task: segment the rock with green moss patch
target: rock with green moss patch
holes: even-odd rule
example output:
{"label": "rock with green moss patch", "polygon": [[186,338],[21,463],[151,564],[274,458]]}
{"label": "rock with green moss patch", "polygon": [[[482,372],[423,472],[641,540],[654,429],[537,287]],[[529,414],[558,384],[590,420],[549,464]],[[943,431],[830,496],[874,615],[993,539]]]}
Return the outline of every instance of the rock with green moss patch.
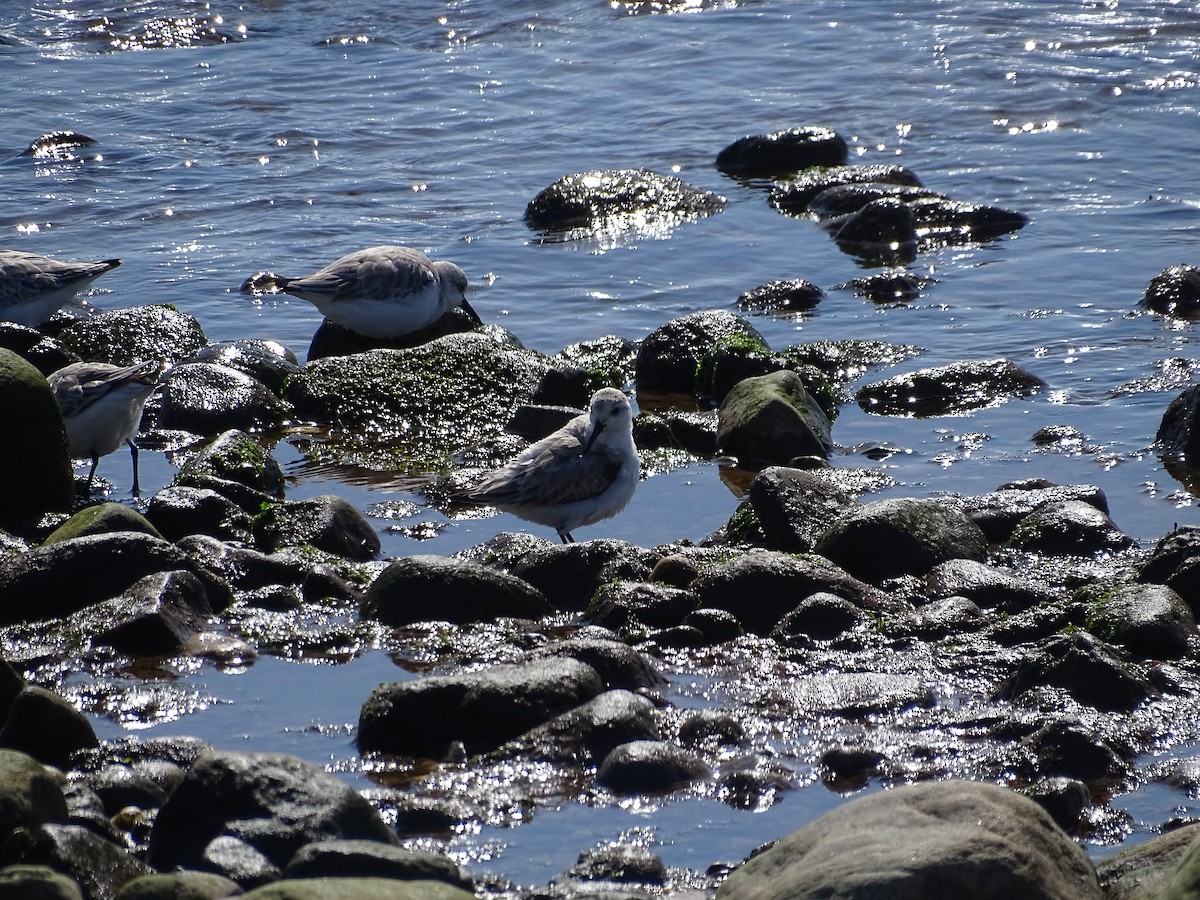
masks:
{"label": "rock with green moss patch", "polygon": [[668,322],[647,336],[640,345],[636,362],[636,376],[639,393],[678,394],[696,395],[698,387],[698,377],[704,356],[719,344],[769,353],[769,348],[761,334],[746,320],[726,310],[708,310],[687,315]]}
{"label": "rock with green moss patch", "polygon": [[1088,630],[1103,639],[1123,647],[1136,657],[1144,659],[1175,659],[1183,656],[1199,635],[1191,609],[1175,591],[1163,585],[1118,585],[1095,599],[1089,613]]}
{"label": "rock with green moss patch", "polygon": [[[189,459],[172,484],[196,487],[210,487],[227,496],[226,491],[219,489],[222,483],[240,485],[260,494],[279,499],[285,495],[285,480],[281,468],[271,455],[247,433],[231,429],[220,435]],[[229,496],[233,501],[243,505],[237,496]]]}
{"label": "rock with green moss patch", "polygon": [[50,866],[21,864],[0,868],[0,896],[16,898],[30,898],[30,900],[83,900],[83,895],[79,886],[74,880],[53,870]]}
{"label": "rock with green moss patch", "polygon": [[109,502],[88,507],[77,513],[43,540],[43,546],[86,535],[128,531],[146,534],[162,538],[157,529],[140,513],[122,504]]}
{"label": "rock with green moss patch", "polygon": [[757,468],[775,464],[785,464],[795,457],[814,456],[827,459],[832,449],[829,420],[808,393],[799,377],[789,369],[739,382],[727,395],[718,412],[718,445],[722,452],[736,457],[745,468]]}
{"label": "rock with green moss patch", "polygon": [[335,495],[325,494],[314,498],[269,505],[254,519],[254,532],[257,542],[271,552],[286,546],[310,545],[329,553],[355,561],[366,561],[374,558],[381,549],[380,539],[372,525],[347,501]]}
{"label": "rock with green moss patch", "polygon": [[217,900],[242,894],[242,890],[234,881],[214,873],[195,871],[182,871],[174,873],[146,875],[125,883],[112,900]]}
{"label": "rock with green moss patch", "polygon": [[59,341],[66,349],[77,354],[84,360],[110,362],[121,366],[154,359],[175,362],[200,350],[208,341],[198,321],[192,316],[165,305],[151,305],[107,311],[73,322],[65,327],[59,335]]}
{"label": "rock with green moss patch", "polygon": [[1080,500],[1068,500],[1043,506],[1022,519],[1008,541],[1011,546],[1032,552],[1058,556],[1072,556],[1119,552],[1133,546],[1133,540],[1119,529],[1107,515],[1090,504]]}
{"label": "rock with green moss patch", "polygon": [[587,408],[591,395],[603,387],[623,388],[633,379],[637,348],[634,342],[614,335],[610,335],[593,340],[572,344],[550,358],[551,368],[544,375],[533,400],[538,404],[565,405]]}

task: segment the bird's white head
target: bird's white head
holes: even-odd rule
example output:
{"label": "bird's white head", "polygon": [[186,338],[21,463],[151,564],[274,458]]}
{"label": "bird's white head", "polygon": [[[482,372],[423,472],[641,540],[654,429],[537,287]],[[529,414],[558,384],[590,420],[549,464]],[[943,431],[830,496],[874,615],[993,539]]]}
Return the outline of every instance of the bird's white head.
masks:
{"label": "bird's white head", "polygon": [[468,281],[466,274],[462,268],[453,262],[439,260],[432,263],[432,267],[440,282],[442,302],[446,311],[460,306],[473,319],[476,325],[483,325],[482,321],[467,301],[466,296]]}
{"label": "bird's white head", "polygon": [[622,440],[632,440],[632,410],[628,399],[620,390],[613,388],[602,388],[594,393],[591,399],[589,409],[589,423],[590,431],[583,450],[585,455],[596,441],[603,443],[616,443]]}

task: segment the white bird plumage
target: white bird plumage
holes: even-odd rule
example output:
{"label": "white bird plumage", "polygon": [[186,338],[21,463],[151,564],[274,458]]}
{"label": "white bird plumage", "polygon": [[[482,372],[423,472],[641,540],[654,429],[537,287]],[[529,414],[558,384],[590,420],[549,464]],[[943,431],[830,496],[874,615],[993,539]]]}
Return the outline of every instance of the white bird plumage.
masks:
{"label": "white bird plumage", "polygon": [[87,289],[98,277],[122,264],[118,258],[94,262],[84,261],[62,261],[23,251],[11,250],[0,250],[0,320],[35,328],[47,320],[78,293]]}
{"label": "white bird plumage", "polygon": [[592,396],[588,411],[545,438],[529,446],[508,464],[496,470],[465,494],[468,499],[496,507],[527,520],[554,528],[564,543],[574,542],[570,531],[614,516],[626,506],[633,494],[640,475],[640,462],[632,434],[632,411],[627,397],[615,388],[603,388]]}
{"label": "white bird plumage", "polygon": [[157,387],[163,367],[159,361],[148,361],[125,367],[99,362],[83,362],[71,364],[52,373],[48,378],[63,416],[71,456],[78,459],[90,458],[92,462],[87,484],[90,491],[100,457],[113,452],[123,444],[130,446],[133,463],[133,496],[140,495],[138,471],[138,448],[135,441],[146,401]]}
{"label": "white bird plumage", "polygon": [[380,339],[395,339],[429,326],[455,307],[460,307],[478,324],[483,324],[466,299],[467,277],[460,267],[449,261],[432,261],[421,252],[405,246],[383,245],[360,250],[342,257],[315,273],[297,278],[276,277],[275,283],[283,291],[312,303],[328,319],[360,335]]}

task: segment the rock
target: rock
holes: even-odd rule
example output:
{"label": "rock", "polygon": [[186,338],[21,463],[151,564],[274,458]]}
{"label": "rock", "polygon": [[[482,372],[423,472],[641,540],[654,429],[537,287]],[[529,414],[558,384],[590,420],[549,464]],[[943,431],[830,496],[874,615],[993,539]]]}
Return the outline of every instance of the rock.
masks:
{"label": "rock", "polygon": [[619,688],[632,691],[660,687],[665,681],[649,658],[630,647],[622,641],[576,636],[552,642],[532,651],[530,659],[545,659],[566,658],[575,659],[588,665],[600,676],[606,688]]}
{"label": "rock", "polygon": [[361,709],[357,739],[360,749],[441,759],[453,743],[460,740],[470,754],[490,751],[561,714],[592,699],[604,690],[600,676],[590,666],[573,659],[534,660],[518,665],[498,665],[467,673],[430,676],[417,680],[378,686]]}
{"label": "rock", "polygon": [[729,713],[718,709],[703,709],[689,712],[680,724],[679,731],[679,740],[686,745],[699,748],[712,745],[716,747],[739,747],[748,737],[743,725]]}
{"label": "rock", "polygon": [[1184,526],[1175,529],[1160,539],[1148,559],[1144,561],[1138,572],[1137,579],[1140,583],[1162,584],[1175,590],[1188,604],[1194,615],[1200,610],[1200,527]]}
{"label": "rock", "polygon": [[788,686],[789,700],[793,708],[806,716],[821,716],[832,715],[844,718],[859,718],[887,711],[899,711],[911,708],[932,708],[935,701],[933,685],[916,676],[869,672],[833,672],[816,676],[800,678]]}
{"label": "rock", "polygon": [[1200,408],[1200,385],[1194,385],[1184,389],[1182,393],[1170,402],[1162,417],[1157,431],[1155,440],[1161,454],[1189,465],[1200,465],[1200,429],[1196,425],[1197,415]]}
{"label": "rock", "polygon": [[98,746],[99,741],[90,723],[76,708],[51,691],[35,686],[27,686],[18,695],[0,733],[0,747],[22,752],[44,763],[61,767],[67,763],[72,753],[78,750]]}
{"label": "rock", "polygon": [[455,307],[426,327],[395,338],[384,338],[361,335],[327,318],[323,319],[313,337],[307,352],[307,358],[309,362],[326,358],[348,356],[379,349],[405,350],[420,346],[445,336],[478,330],[519,348],[521,344],[505,330],[495,325],[489,325],[479,328],[475,319],[460,307]]}
{"label": "rock", "polygon": [[817,286],[804,279],[791,279],[768,282],[742,294],[737,299],[738,308],[745,312],[780,313],[791,313],[807,311],[818,305],[825,296],[824,292]]}
{"label": "rock", "polygon": [[23,835],[18,861],[27,865],[43,865],[69,877],[80,886],[85,897],[91,900],[101,900],[112,897],[122,885],[151,871],[146,865],[117,845],[85,828],[73,825],[45,824]]}
{"label": "rock", "polygon": [[1157,694],[1157,690],[1141,675],[1130,668],[1109,649],[1094,637],[1084,632],[1058,635],[1038,643],[1020,660],[1014,673],[999,687],[998,698],[1011,700],[1037,686],[1044,685],[1063,689],[1080,703],[1105,711],[1130,712],[1150,697]]}
{"label": "rock", "polygon": [[710,777],[712,771],[699,757],[681,747],[654,740],[639,740],[616,746],[604,759],[597,771],[595,783],[617,794],[635,794],[664,793],[682,788],[696,781]]}
{"label": "rock", "polygon": [[78,884],[73,880],[56,872],[48,866],[34,865],[11,865],[0,868],[0,896],[10,897],[14,900],[83,900],[83,895]]}
{"label": "rock", "polygon": [[152,305],[106,311],[72,322],[63,328],[57,338],[63,347],[86,361],[100,361],[126,366],[142,361],[155,359],[174,362],[193,354],[208,343],[199,322],[192,316],[168,306]]}
{"label": "rock", "polygon": [[11,322],[0,322],[0,348],[10,350],[30,364],[44,376],[68,365],[80,361],[77,355],[63,350],[56,340],[36,329]]}
{"label": "rock", "polygon": [[279,881],[281,874],[280,867],[272,863],[270,859],[247,841],[227,835],[219,835],[208,843],[196,865],[200,868],[232,881],[243,889],[249,889]]}
{"label": "rock", "polygon": [[329,840],[307,845],[298,850],[284,872],[285,879],[336,877],[367,877],[445,882],[467,891],[473,890],[473,882],[453,860],[448,857],[434,852],[406,849],[373,841],[357,840]]}
{"label": "rock", "polygon": [[958,596],[967,598],[979,607],[1011,614],[1042,604],[1054,602],[1057,596],[1039,583],[1027,582],[978,561],[960,558],[948,560],[933,567],[926,575],[926,589],[931,600]]}
{"label": "rock", "polygon": [[1107,515],[1108,507],[1106,496],[1100,488],[1092,485],[1058,486],[1031,483],[1004,487],[992,493],[964,498],[943,498],[944,503],[963,512],[982,529],[991,544],[1006,541],[1025,516],[1049,504],[1069,500],[1083,500]]}
{"label": "rock", "polygon": [[275,866],[284,867],[300,847],[319,840],[341,838],[373,840],[392,844],[396,839],[372,806],[352,788],[319,767],[284,754],[204,751],[157,814],[150,838],[148,860],[159,871],[177,867],[196,868],[212,839],[224,835],[245,841],[268,858]]}
{"label": "rock", "polygon": [[111,817],[126,807],[133,806],[143,810],[157,809],[164,803],[168,792],[151,778],[129,765],[119,764],[110,764],[87,776],[87,786],[101,802],[104,813]]}
{"label": "rock", "polygon": [[1170,316],[1189,318],[1200,312],[1200,269],[1191,264],[1182,264],[1168,267],[1152,278],[1141,300],[1141,304],[1150,310]]}
{"label": "rock", "polygon": [[866,621],[867,615],[852,603],[834,594],[818,592],[802,600],[795,609],[785,615],[771,631],[769,636],[780,643],[792,646],[809,646],[813,640],[820,641],[832,640]]}
{"label": "rock", "polygon": [[857,504],[854,497],[818,473],[789,467],[773,466],[760,471],[750,486],[749,499],[770,549],[793,553],[804,553],[812,550],[819,536],[830,524]]}
{"label": "rock", "polygon": [[[0,657],[0,724],[6,720],[17,697],[25,685],[25,681],[21,673],[6,660]],[[1,828],[0,833],[4,833]]]}
{"label": "rock", "polygon": [[0,528],[17,531],[30,530],[45,513],[71,510],[75,499],[73,471],[60,410],[45,377],[29,363],[9,350],[0,348],[0,404],[6,412],[8,438],[0,443],[0,494],[5,500],[0,506]]}
{"label": "rock", "polygon": [[948,596],[919,607],[911,614],[896,621],[886,623],[887,634],[895,636],[912,636],[927,640],[940,640],[950,636],[977,632],[986,621],[984,614],[976,603],[964,596]]}
{"label": "rock", "polygon": [[1022,739],[1021,749],[1034,755],[1034,765],[1028,773],[1030,778],[1063,777],[1097,785],[1098,790],[1111,790],[1112,786],[1123,782],[1131,776],[1130,768],[1116,751],[1101,737],[1095,734],[1091,725],[1056,718]]}
{"label": "rock", "polygon": [[148,520],[138,512],[120,503],[110,502],[87,507],[73,515],[69,520],[56,529],[42,541],[42,546],[51,545],[72,538],[95,534],[104,534],[125,531],[147,534],[161,539],[163,537]]}
{"label": "rock", "polygon": [[128,882],[119,889],[112,900],[218,900],[243,893],[240,887],[229,879],[212,873],[192,871],[182,871],[172,874],[154,874],[142,876]]}
{"label": "rock", "polygon": [[1132,538],[1120,531],[1107,515],[1084,501],[1070,500],[1046,505],[1024,517],[1007,542],[1012,546],[1024,550],[1048,555],[1077,557],[1120,552],[1134,545]]}
{"label": "rock", "polygon": [[1049,813],[1056,823],[1069,835],[1074,835],[1085,811],[1091,807],[1091,797],[1087,785],[1080,781],[1060,776],[1041,779],[1026,792],[1028,796]]}
{"label": "rock", "polygon": [[808,394],[801,379],[793,372],[787,370],[741,381],[725,396],[718,413],[718,445],[724,453],[737,457],[743,466],[752,468],[785,463],[794,457],[813,456],[827,458],[832,448],[829,420]]}
{"label": "rock", "polygon": [[1107,900],[1158,900],[1165,896],[1164,891],[1178,870],[1181,862],[1200,835],[1200,824],[1194,824],[1151,837],[1145,842],[1136,844],[1097,862],[1098,875]]}
{"label": "rock", "polygon": [[779,798],[778,794],[796,789],[800,784],[794,772],[786,766],[772,759],[751,756],[733,760],[726,765],[716,780],[718,797],[727,805],[737,809],[760,811],[770,808]]}
{"label": "rock", "polygon": [[640,582],[616,581],[600,587],[588,607],[587,619],[592,624],[618,631],[622,629],[667,628],[680,624],[686,615],[696,609],[697,599],[690,591],[666,585]]}
{"label": "rock", "polygon": [[[277,462],[249,435],[237,430],[228,430],[215,438],[185,463],[174,481],[174,486],[212,487],[214,482],[230,482],[275,499],[282,499],[285,491],[284,475]],[[243,506],[238,497],[218,491]],[[256,514],[260,510],[256,504],[250,512]]]}
{"label": "rock", "polygon": [[118,597],[92,606],[75,615],[74,625],[85,633],[93,634],[97,643],[112,646],[120,652],[135,656],[172,655],[182,650],[190,639],[201,630],[213,613],[205,585],[189,571],[175,570],[146,575]]}
{"label": "rock", "polygon": [[710,310],[693,313],[671,320],[650,334],[641,342],[635,365],[637,386],[640,393],[676,393],[694,395],[697,390],[697,376],[702,359],[718,344],[723,343],[769,350],[760,333],[744,319],[725,310]]}
{"label": "rock", "polygon": [[357,561],[368,561],[377,556],[381,548],[380,538],[371,523],[347,501],[335,495],[325,494],[313,498],[268,506],[254,519],[254,534],[259,544],[272,552],[288,546],[309,545],[342,558]]}
{"label": "rock", "polygon": [[50,546],[36,548],[17,557],[0,560],[0,623],[9,624],[25,621],[39,621],[68,615],[95,603],[118,596],[146,575],[185,569],[204,584],[211,609],[221,610],[229,606],[230,592],[228,584],[174,545],[149,535],[130,532],[116,532],[63,540]]}
{"label": "rock", "polygon": [[875,414],[923,417],[949,415],[989,406],[1013,397],[1026,397],[1046,388],[1045,382],[1004,358],[974,361],[964,361],[895,376],[863,387],[856,393],[856,401],[864,411]]}
{"label": "rock", "polygon": [[41,762],[26,753],[9,749],[0,749],[0,835],[7,836],[17,829],[32,829],[47,823],[64,824],[68,818],[68,809],[59,781]]}
{"label": "rock", "polygon": [[1198,635],[1194,616],[1190,608],[1173,589],[1161,585],[1118,585],[1096,597],[1089,615],[1088,630],[1102,639],[1123,647],[1138,659],[1177,659],[1184,656]]}
{"label": "rock", "polygon": [[922,196],[911,198],[906,202],[916,219],[919,232],[921,249],[988,241],[1019,230],[1028,224],[1028,218],[1021,213],[997,207],[955,200],[929,192]]}
{"label": "rock", "polygon": [[835,242],[844,253],[875,264],[894,265],[911,263],[915,258],[917,251],[917,220],[911,206],[895,198],[881,198],[870,202],[857,211],[830,223]]}
{"label": "rock", "polygon": [[744,631],[740,620],[734,615],[726,610],[701,608],[690,613],[684,618],[683,625],[695,628],[700,632],[706,645],[715,645],[734,640],[743,635]]}
{"label": "rock", "polygon": [[981,529],[961,513],[948,508],[938,501],[912,498],[897,498],[869,503],[853,509],[832,524],[816,542],[815,551],[864,581],[875,583],[905,574],[923,575],[935,566],[952,559],[984,560],[987,556],[987,540]]}
{"label": "rock", "polygon": [[180,486],[168,486],[155,494],[150,500],[145,516],[164,538],[173,542],[193,534],[208,535],[223,541],[252,542],[253,518],[231,500],[211,489]]}
{"label": "rock", "polygon": [[617,335],[608,335],[597,339],[571,344],[549,359],[553,367],[544,374],[532,402],[539,404],[566,405],[586,410],[592,393],[603,387],[622,388],[633,380],[638,344]]}
{"label": "rock", "polygon": [[245,895],[246,900],[474,900],[474,894],[448,885],[439,881],[400,881],[389,879],[364,877],[360,878],[325,878],[286,880],[254,889]]}
{"label": "rock", "polygon": [[[703,353],[696,375],[695,395],[707,404],[720,405],[734,388],[742,381],[788,370],[795,371],[827,418],[835,416],[841,397],[824,373],[812,366],[792,363],[786,355],[773,353],[764,345],[757,345],[750,341],[721,341],[712,345]],[[673,433],[678,431],[679,413],[665,410],[661,416],[672,428]],[[680,436],[680,442],[686,441],[686,436]]]}
{"label": "rock", "polygon": [[807,207],[807,212],[818,217],[834,220],[825,224],[839,229],[845,217],[858,212],[871,203],[880,200],[893,200],[906,204],[920,197],[936,197],[935,193],[925,188],[911,185],[876,182],[836,184],[821,191],[812,198]]}
{"label": "rock", "polygon": [[272,340],[242,339],[208,344],[182,362],[189,363],[194,362],[218,364],[245,373],[264,385],[276,396],[281,395],[288,381],[301,371],[295,353],[280,343]]}
{"label": "rock", "polygon": [[[217,573],[240,592],[249,592],[278,585],[300,586],[310,574],[310,568],[298,565],[295,561],[278,555],[269,555],[231,543],[227,543],[204,535],[192,535],[180,540],[177,546],[203,567]],[[218,613],[226,608],[227,604],[214,610]]]}
{"label": "rock", "polygon": [[764,134],[741,137],[721,150],[716,159],[716,167],[725,174],[745,178],[771,178],[790,174],[812,167],[840,166],[846,162],[849,153],[844,139],[831,129],[819,126],[803,126]]}
{"label": "rock", "polygon": [[268,430],[282,424],[288,416],[289,409],[271,390],[251,375],[223,365],[205,362],[189,362],[174,366],[164,378],[159,407],[158,426],[203,435],[216,435],[234,429],[247,432]]}
{"label": "rock", "polygon": [[659,737],[653,716],[654,706],[646,697],[621,689],[605,691],[582,705],[570,709],[501,746],[490,755],[493,759],[504,761],[514,757],[581,767],[597,765],[618,745],[637,740],[654,740]]}
{"label": "rock", "polygon": [[922,187],[920,180],[916,175],[905,167],[894,165],[876,165],[860,166],[845,165],[803,173],[797,178],[776,184],[772,189],[770,196],[770,205],[783,212],[795,215],[807,213],[810,202],[819,194],[832,186],[859,183],[881,183]]}
{"label": "rock", "polygon": [[602,847],[580,853],[576,863],[567,873],[569,877],[587,881],[600,881],[624,883],[637,883],[660,886],[666,882],[666,868],[661,858],[644,847],[632,844],[607,844]]}
{"label": "rock", "polygon": [[1101,891],[1094,869],[1082,849],[1075,845],[1037,804],[1008,789],[980,782],[944,781],[902,787],[850,800],[778,842],[734,870],[718,891],[718,900],[779,897],[839,900],[878,898],[968,897],[977,900],[1101,898]]}
{"label": "rock", "polygon": [[368,588],[360,605],[360,615],[395,627],[423,621],[447,621],[457,624],[494,620],[505,617],[539,619],[552,613],[553,609],[540,592],[521,579],[473,561],[425,555],[394,559],[376,578]]}
{"label": "rock", "polygon": [[856,278],[837,287],[851,289],[858,295],[876,303],[890,303],[905,302],[917,299],[925,288],[936,283],[937,279],[908,272],[882,273]]}

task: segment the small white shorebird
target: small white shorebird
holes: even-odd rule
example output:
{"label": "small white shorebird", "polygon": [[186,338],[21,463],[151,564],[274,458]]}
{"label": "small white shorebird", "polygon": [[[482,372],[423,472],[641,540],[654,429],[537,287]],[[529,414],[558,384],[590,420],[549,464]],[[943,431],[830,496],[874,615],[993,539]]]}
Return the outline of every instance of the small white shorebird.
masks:
{"label": "small white shorebird", "polygon": [[328,319],[362,336],[380,339],[395,339],[429,326],[455,307],[460,307],[480,326],[481,320],[466,300],[467,278],[461,267],[449,261],[432,261],[423,253],[405,246],[386,245],[368,248],[346,255],[315,273],[297,278],[276,277],[275,283],[281,290],[310,302]]}
{"label": "small white shorebird", "polygon": [[133,496],[140,496],[138,469],[138,448],[135,442],[145,403],[158,385],[163,366],[159,361],[148,361],[125,367],[97,362],[74,363],[55,371],[48,378],[63,416],[71,455],[75,458],[90,458],[92,462],[87,484],[89,494],[100,457],[115,451],[124,443],[130,447],[133,463]]}
{"label": "small white shorebird", "polygon": [[0,250],[0,321],[11,322],[33,328],[43,323],[78,293],[88,288],[97,278],[122,264],[118,258],[95,262],[81,261],[61,261],[28,252],[12,250]]}
{"label": "small white shorebird", "polygon": [[627,397],[615,388],[603,388],[592,396],[588,412],[575,418],[554,433],[526,448],[511,462],[490,474],[486,479],[465,494],[468,499],[499,508],[527,520],[554,528],[564,543],[574,542],[570,531],[612,517],[622,510],[632,497],[639,478],[640,462],[632,434],[632,411]]}

